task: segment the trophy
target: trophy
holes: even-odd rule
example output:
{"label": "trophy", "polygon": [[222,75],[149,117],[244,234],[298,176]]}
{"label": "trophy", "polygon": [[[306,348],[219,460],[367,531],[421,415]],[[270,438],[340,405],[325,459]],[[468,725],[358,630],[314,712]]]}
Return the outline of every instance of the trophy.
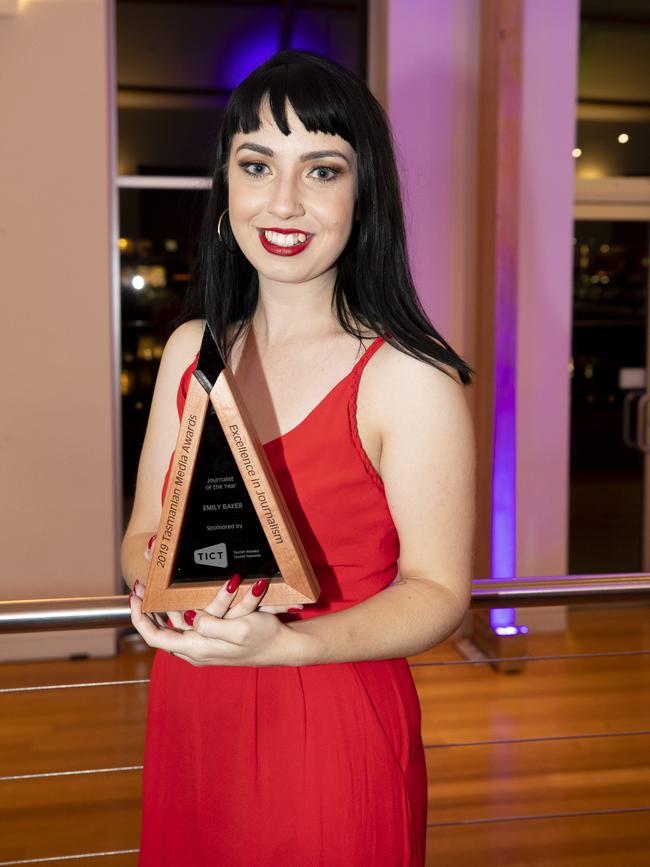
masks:
{"label": "trophy", "polygon": [[263,604],[294,605],[318,601],[320,588],[285,501],[247,411],[231,371],[226,367],[211,329],[206,323],[196,368],[190,380],[147,579],[143,607],[145,612],[197,609],[205,607],[223,583],[236,573],[243,578],[238,593],[243,593],[262,576],[270,579]]}

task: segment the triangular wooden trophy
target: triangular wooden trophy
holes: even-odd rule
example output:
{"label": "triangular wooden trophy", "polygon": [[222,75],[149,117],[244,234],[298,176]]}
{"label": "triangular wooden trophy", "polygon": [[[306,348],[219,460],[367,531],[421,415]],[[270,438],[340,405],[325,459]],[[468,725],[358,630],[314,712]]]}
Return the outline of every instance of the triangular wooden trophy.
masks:
{"label": "triangular wooden trophy", "polygon": [[210,328],[206,324],[198,361],[189,386],[146,585],[143,610],[150,613],[204,608],[222,584],[237,572],[243,579],[237,595],[242,596],[261,576],[271,579],[262,604],[292,605],[316,602],[321,590],[263,448],[255,432],[231,371],[225,365]]}

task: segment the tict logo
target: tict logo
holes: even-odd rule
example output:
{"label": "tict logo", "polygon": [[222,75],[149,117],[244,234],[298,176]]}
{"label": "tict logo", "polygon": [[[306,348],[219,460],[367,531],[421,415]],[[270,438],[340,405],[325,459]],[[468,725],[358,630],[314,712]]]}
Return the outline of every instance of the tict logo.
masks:
{"label": "tict logo", "polygon": [[194,550],[194,562],[200,565],[224,568],[228,566],[226,543],[219,543],[214,545],[200,549]]}

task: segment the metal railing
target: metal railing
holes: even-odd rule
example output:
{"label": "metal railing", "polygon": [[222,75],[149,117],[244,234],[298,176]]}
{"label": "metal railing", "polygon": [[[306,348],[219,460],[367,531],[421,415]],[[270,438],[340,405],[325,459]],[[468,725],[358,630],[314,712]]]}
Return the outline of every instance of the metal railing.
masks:
{"label": "metal railing", "polygon": [[[622,573],[569,576],[554,576],[508,579],[475,579],[472,583],[471,608],[476,609],[521,607],[612,602],[650,602],[650,575],[643,573]],[[6,601],[0,602],[0,634],[7,633],[115,627],[127,626],[130,622],[128,596],[112,596]]]}

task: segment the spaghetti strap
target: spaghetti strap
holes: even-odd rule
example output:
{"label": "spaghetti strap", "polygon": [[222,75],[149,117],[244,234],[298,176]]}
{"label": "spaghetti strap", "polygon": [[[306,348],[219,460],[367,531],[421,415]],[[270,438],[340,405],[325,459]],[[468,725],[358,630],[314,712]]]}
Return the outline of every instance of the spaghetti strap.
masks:
{"label": "spaghetti strap", "polygon": [[377,336],[359,359],[352,372],[356,374],[359,379],[362,372],[369,360],[385,341],[385,339],[381,336]]}
{"label": "spaghetti strap", "polygon": [[369,458],[361,442],[357,421],[357,413],[358,393],[361,376],[367,364],[375,353],[385,341],[383,337],[378,336],[368,348],[355,367],[353,374],[348,402],[348,414],[350,431],[354,446],[371,480],[383,494],[384,488],[383,482]]}

